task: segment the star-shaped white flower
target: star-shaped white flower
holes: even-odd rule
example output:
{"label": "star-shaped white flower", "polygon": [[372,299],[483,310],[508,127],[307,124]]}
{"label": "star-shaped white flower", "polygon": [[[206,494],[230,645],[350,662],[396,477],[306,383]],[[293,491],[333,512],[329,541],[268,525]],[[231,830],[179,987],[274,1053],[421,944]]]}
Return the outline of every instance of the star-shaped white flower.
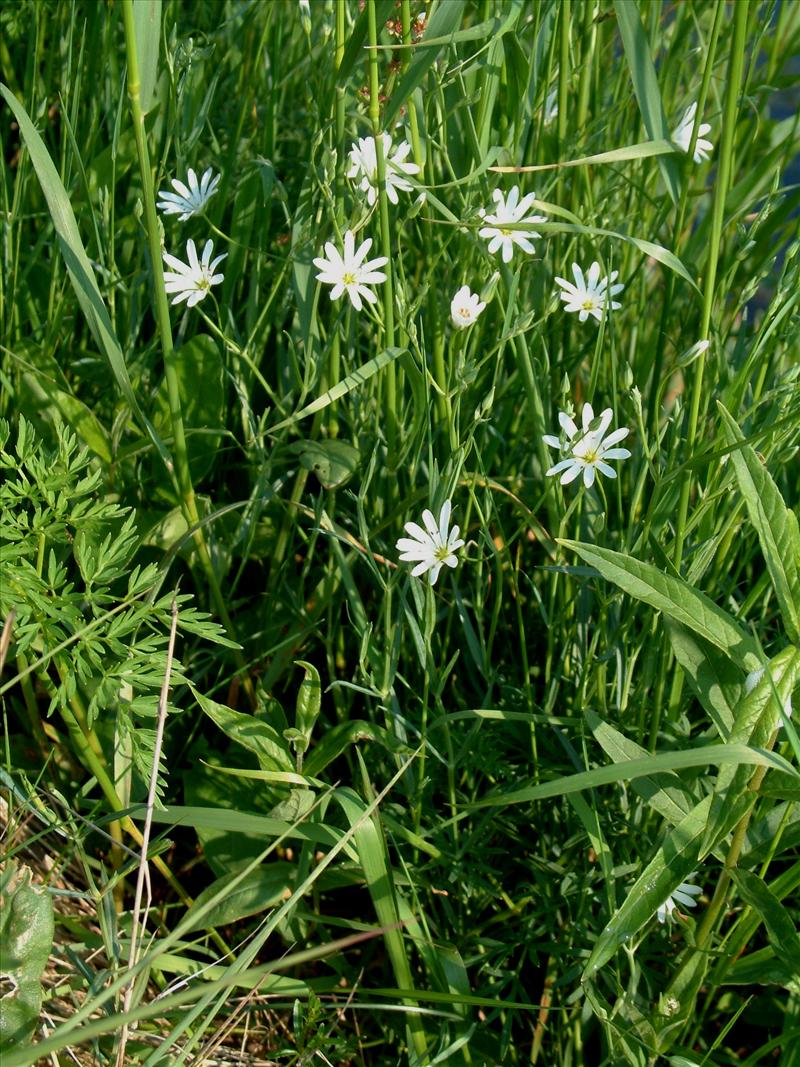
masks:
{"label": "star-shaped white flower", "polygon": [[[405,161],[412,148],[408,141],[403,141],[393,151],[390,133],[385,132],[381,134],[385,167],[385,182],[387,197],[394,204],[398,203],[397,190],[412,191],[413,187],[404,174],[414,175],[419,172],[419,165]],[[365,193],[370,207],[375,203],[377,196],[377,159],[375,137],[361,138],[351,146],[349,155],[351,164],[346,176],[352,179],[360,178],[358,188]]]}
{"label": "star-shaped white flower", "polygon": [[[658,921],[662,924],[666,921],[672,921],[677,904],[687,907],[694,908],[697,904],[696,897],[702,894],[702,888],[683,881],[668,897],[665,902],[658,907],[657,912]],[[687,877],[695,877],[695,871]]]}
{"label": "star-shaped white flower", "polygon": [[[672,140],[683,152],[688,153],[694,128],[697,108],[697,102],[693,102],[686,110],[682,119],[672,135]],[[693,158],[695,163],[699,163],[709,158],[709,154],[713,149],[713,143],[703,138],[711,131],[711,125],[703,122],[699,127]]]}
{"label": "star-shaped white flower", "polygon": [[451,320],[455,328],[464,329],[472,325],[485,308],[486,304],[480,300],[478,295],[471,293],[468,285],[463,285],[454,295],[451,302]]}
{"label": "star-shaped white flower", "polygon": [[386,274],[376,269],[387,264],[387,256],[364,261],[373,243],[371,238],[367,239],[355,250],[355,237],[352,231],[347,230],[344,235],[343,255],[331,242],[326,242],[325,249],[328,258],[318,257],[313,260],[314,265],[319,268],[320,273],[316,275],[317,280],[333,286],[329,297],[336,301],[346,291],[354,307],[358,310],[362,309],[362,296],[371,304],[377,303],[377,296],[366,286],[386,281]]}
{"label": "star-shaped white flower", "polygon": [[212,168],[208,167],[204,172],[199,182],[193,168],[188,170],[188,186],[177,179],[172,179],[171,184],[175,192],[161,190],[158,194],[162,199],[157,203],[157,207],[166,215],[180,215],[179,221],[184,221],[201,212],[209,200],[214,194],[221,179],[220,175],[213,176]]}
{"label": "star-shaped white flower", "polygon": [[218,265],[226,256],[226,252],[211,260],[213,241],[207,240],[199,261],[194,241],[189,239],[186,246],[188,265],[166,252],[162,252],[165,263],[174,269],[164,273],[165,289],[168,294],[176,294],[170,303],[174,305],[186,300],[188,307],[193,307],[206,297],[212,285],[222,283],[225,275],[213,273]]}
{"label": "star-shaped white flower", "polygon": [[563,291],[558,294],[565,303],[565,312],[578,312],[580,321],[584,322],[590,314],[598,321],[602,320],[604,308],[617,309],[621,307],[620,303],[609,299],[624,290],[623,284],[613,284],[619,273],[615,270],[607,277],[600,278],[600,264],[595,261],[591,265],[585,277],[578,263],[572,263],[572,269],[576,284],[559,277],[554,278]]}
{"label": "star-shaped white flower", "polygon": [[579,431],[573,419],[564,412],[559,412],[559,423],[567,438],[566,442],[552,435],[543,435],[544,442],[550,447],[570,453],[569,457],[558,462],[546,471],[546,477],[561,473],[561,485],[571,483],[583,472],[584,487],[589,488],[593,485],[597,470],[611,478],[617,478],[616,471],[605,461],[630,458],[629,449],[613,447],[628,435],[630,429],[623,427],[604,437],[614,414],[610,408],[605,409],[598,418],[596,428],[592,428],[595,418],[592,406],[587,403],[582,408],[582,430]]}
{"label": "star-shaped white flower", "polygon": [[411,574],[416,577],[429,571],[430,586],[435,585],[443,564],[454,569],[457,565],[456,550],[464,545],[464,540],[459,538],[459,525],[449,526],[452,507],[450,500],[446,500],[441,507],[438,525],[432,512],[426,508],[421,515],[425,529],[413,522],[407,522],[404,528],[411,537],[398,539],[396,545],[401,561],[416,562]]}
{"label": "star-shaped white flower", "polygon": [[480,215],[488,225],[479,229],[479,236],[489,240],[488,253],[493,254],[502,248],[502,259],[506,264],[511,261],[515,244],[530,255],[536,251],[529,238],[533,237],[537,238],[541,235],[534,231],[524,232],[510,227],[547,221],[544,216],[535,215],[524,217],[535,200],[535,193],[529,193],[520,200],[519,186],[513,186],[506,199],[501,190],[497,189],[492,194],[496,205],[494,214],[486,214],[485,210],[481,209]]}

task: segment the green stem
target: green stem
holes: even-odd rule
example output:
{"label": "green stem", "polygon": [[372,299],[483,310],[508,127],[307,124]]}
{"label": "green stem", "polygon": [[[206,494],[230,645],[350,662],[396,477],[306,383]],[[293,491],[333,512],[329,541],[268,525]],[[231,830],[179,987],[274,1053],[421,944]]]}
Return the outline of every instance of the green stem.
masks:
{"label": "green stem", "polygon": [[[742,0],[734,6],[734,23],[722,131],[722,139],[717,179],[715,183],[708,257],[705,281],[702,320],[700,338],[709,338],[714,299],[717,269],[719,258],[726,197],[731,178],[739,92],[742,79],[749,0]],[[686,443],[686,455],[690,457],[693,453],[696,441],[701,398],[703,391],[706,355],[704,351],[696,360],[691,392],[689,419]],[[682,483],[676,527],[674,563],[680,569],[682,558],[692,478],[687,476]],[[698,125],[702,117],[699,113],[696,117]]]}
{"label": "green stem", "polygon": [[[369,48],[368,64],[370,100],[369,111],[376,151],[378,197],[382,252],[388,260],[385,266],[386,280],[382,287],[384,322],[384,348],[392,348],[395,342],[393,285],[392,252],[389,224],[388,202],[385,183],[385,164],[380,114],[380,101],[378,67],[378,38],[376,8],[376,0],[368,0],[368,22]],[[388,452],[390,457],[396,455],[397,427],[397,390],[395,365],[393,360],[385,369],[385,406]]]}
{"label": "green stem", "polygon": [[[128,69],[128,93],[141,176],[145,223],[152,269],[154,309],[162,349],[178,482],[184,516],[191,530],[195,546],[218,614],[232,640],[236,640],[235,631],[211,560],[197,508],[190,470],[183,418],[176,359],[173,347],[168,301],[164,283],[160,234],[156,212],[154,190],[140,97],[140,82],[132,0],[123,0],[123,13]],[[242,653],[237,651],[236,658],[240,678],[252,706],[256,706],[255,692]]]}
{"label": "green stem", "polygon": [[[657,437],[661,388],[660,383],[665,345],[668,334],[667,325],[671,308],[675,276],[669,270],[665,275],[665,285],[660,324],[656,340],[656,351],[653,363],[648,415],[648,421]],[[706,59],[701,87],[697,101],[697,114],[688,153],[689,159],[693,160],[694,150],[706,104],[718,41],[725,13],[725,0],[717,0],[709,44],[706,50]],[[680,255],[681,245],[681,235],[683,231],[690,184],[690,177],[683,181],[673,234],[672,248],[676,255]]]}

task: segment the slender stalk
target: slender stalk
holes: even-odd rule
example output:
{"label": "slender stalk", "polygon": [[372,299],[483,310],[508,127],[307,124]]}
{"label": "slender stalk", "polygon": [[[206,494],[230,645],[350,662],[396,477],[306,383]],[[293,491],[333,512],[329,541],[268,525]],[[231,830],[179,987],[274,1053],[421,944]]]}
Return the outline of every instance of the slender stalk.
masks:
{"label": "slender stalk", "polygon": [[[142,836],[141,856],[135,893],[134,907],[131,919],[131,932],[127,966],[133,971],[138,959],[139,917],[146,884],[148,892],[148,910],[151,900],[149,888],[148,851],[158,785],[158,774],[167,709],[178,617],[177,598],[173,595],[171,611],[171,622],[164,677],[160,694],[156,735],[144,825]],[[116,1059],[117,1067],[124,1067],[128,1027],[126,1022],[122,1028]],[[123,1010],[128,1013],[132,1004],[135,974],[133,974],[123,997]],[[141,932],[145,932],[146,914]]]}
{"label": "slender stalk", "polygon": [[[668,334],[667,327],[671,306],[675,277],[669,270],[665,275],[664,296],[660,324],[656,339],[656,347],[651,378],[648,420],[653,432],[657,436],[659,412],[660,383],[665,344]],[[715,59],[717,46],[725,14],[725,0],[717,0],[709,43],[706,52],[706,59],[702,82],[697,101],[697,115],[687,155],[692,159],[708,95]],[[690,184],[690,178],[683,182],[673,233],[672,248],[679,256],[681,248],[681,236],[683,232]]]}
{"label": "slender stalk", "polygon": [[[189,464],[176,361],[173,345],[168,304],[163,275],[161,240],[155,206],[153,182],[140,99],[140,82],[132,0],[123,0],[123,13],[128,69],[128,93],[143,189],[144,218],[153,275],[153,291],[154,309],[163,356],[175,458],[175,470],[181,498],[181,506],[192,536],[218,614],[232,640],[236,640],[235,631],[211,560],[197,508]],[[242,655],[237,651],[236,658],[240,678],[251,705],[256,706],[255,692]]]}
{"label": "slender stalk", "polygon": [[[344,218],[344,171],[345,149],[344,143],[346,112],[345,86],[340,79],[340,72],[346,45],[345,0],[336,0],[335,15],[335,62],[337,82],[335,92],[335,141],[336,151],[335,198],[336,226],[341,228]],[[340,378],[341,352],[341,336],[337,328],[331,341],[329,356],[327,379],[325,384],[328,389],[338,384]],[[327,417],[329,437],[338,436],[338,422],[337,413],[338,403],[334,401],[330,406]]]}
{"label": "slender stalk", "polygon": [[[380,114],[380,100],[378,70],[378,38],[376,8],[376,0],[368,0],[368,25],[369,47],[368,64],[370,101],[369,111],[376,151],[379,214],[382,254],[388,258],[385,268],[386,280],[382,287],[383,306],[384,348],[393,347],[395,342],[392,253],[389,223],[388,202],[385,183],[385,165]],[[388,450],[390,458],[395,452],[398,430],[397,415],[397,390],[395,364],[391,362],[385,369],[385,408]]]}
{"label": "slender stalk", "polygon": [[[725,202],[731,178],[739,92],[742,79],[749,0],[742,0],[734,6],[734,25],[727,83],[721,147],[717,180],[715,184],[708,258],[705,281],[702,320],[700,338],[709,338],[714,301],[716,276],[721,244]],[[691,391],[689,419],[686,442],[686,454],[691,457],[696,441],[701,398],[703,393],[706,353],[702,352],[696,361]],[[688,475],[682,482],[676,526],[674,562],[679,570],[681,565],[692,479]]]}

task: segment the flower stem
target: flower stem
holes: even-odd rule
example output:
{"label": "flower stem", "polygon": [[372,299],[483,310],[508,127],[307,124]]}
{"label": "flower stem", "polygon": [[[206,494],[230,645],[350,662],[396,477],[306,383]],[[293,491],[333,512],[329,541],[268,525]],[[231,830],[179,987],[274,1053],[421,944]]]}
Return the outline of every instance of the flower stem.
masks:
{"label": "flower stem", "polygon": [[[715,183],[708,259],[706,272],[701,330],[700,337],[708,339],[714,302],[714,291],[721,244],[725,202],[732,170],[739,92],[743,73],[749,0],[742,0],[734,6],[734,24],[727,82],[718,175]],[[692,384],[686,447],[686,456],[691,457],[695,446],[705,366],[706,353],[702,352],[695,362],[695,371]],[[687,476],[682,483],[676,527],[674,563],[680,569],[683,551],[691,485],[691,478]]]}
{"label": "flower stem", "polygon": [[[384,320],[384,348],[392,348],[395,342],[392,254],[389,225],[388,202],[385,183],[386,166],[384,156],[380,112],[380,102],[378,68],[378,38],[376,8],[376,0],[368,0],[368,23],[369,49],[368,61],[370,102],[369,111],[376,151],[377,183],[382,252],[387,259],[385,267],[386,280],[382,288]],[[385,368],[385,408],[389,456],[394,455],[397,438],[397,391],[395,366],[393,361]]]}
{"label": "flower stem", "polygon": [[[175,354],[173,347],[168,301],[164,283],[161,244],[152,177],[140,98],[140,81],[132,0],[123,0],[123,13],[128,69],[128,93],[141,176],[145,223],[153,275],[153,290],[154,310],[161,343],[167,389],[181,507],[188,525],[218,614],[231,639],[237,639],[209,553],[197,508],[189,464]],[[256,706],[255,692],[241,652],[235,653],[240,678],[251,705]]]}

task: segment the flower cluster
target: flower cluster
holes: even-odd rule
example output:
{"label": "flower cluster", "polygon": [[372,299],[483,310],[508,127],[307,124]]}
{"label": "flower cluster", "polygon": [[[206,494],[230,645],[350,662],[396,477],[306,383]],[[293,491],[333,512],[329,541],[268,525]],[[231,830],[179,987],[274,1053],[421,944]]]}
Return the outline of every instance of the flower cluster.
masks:
{"label": "flower cluster", "polygon": [[[214,241],[207,239],[200,258],[193,239],[189,239],[186,244],[187,263],[163,250],[162,254],[165,264],[173,269],[164,273],[165,291],[174,298],[170,301],[174,305],[185,301],[188,307],[195,307],[210,291],[212,286],[219,284],[224,280],[224,275],[214,271],[228,253],[224,253],[212,259]],[[174,191],[159,190],[157,206],[165,216],[178,215],[179,221],[183,222],[203,212],[207,203],[216,192],[221,175],[215,175],[209,166],[198,180],[195,170],[189,167],[186,183],[174,178],[170,183]]]}
{"label": "flower cluster", "polygon": [[[383,158],[385,163],[385,186],[388,199],[394,204],[398,203],[397,189],[408,193],[414,188],[404,175],[416,175],[419,171],[419,165],[406,161],[412,146],[405,140],[392,151],[392,142],[390,134],[384,132],[381,136]],[[349,179],[359,179],[358,188],[366,194],[368,204],[373,207],[377,198],[377,151],[375,137],[359,138],[358,143],[352,146],[349,154],[350,160],[350,167],[346,175]]]}

